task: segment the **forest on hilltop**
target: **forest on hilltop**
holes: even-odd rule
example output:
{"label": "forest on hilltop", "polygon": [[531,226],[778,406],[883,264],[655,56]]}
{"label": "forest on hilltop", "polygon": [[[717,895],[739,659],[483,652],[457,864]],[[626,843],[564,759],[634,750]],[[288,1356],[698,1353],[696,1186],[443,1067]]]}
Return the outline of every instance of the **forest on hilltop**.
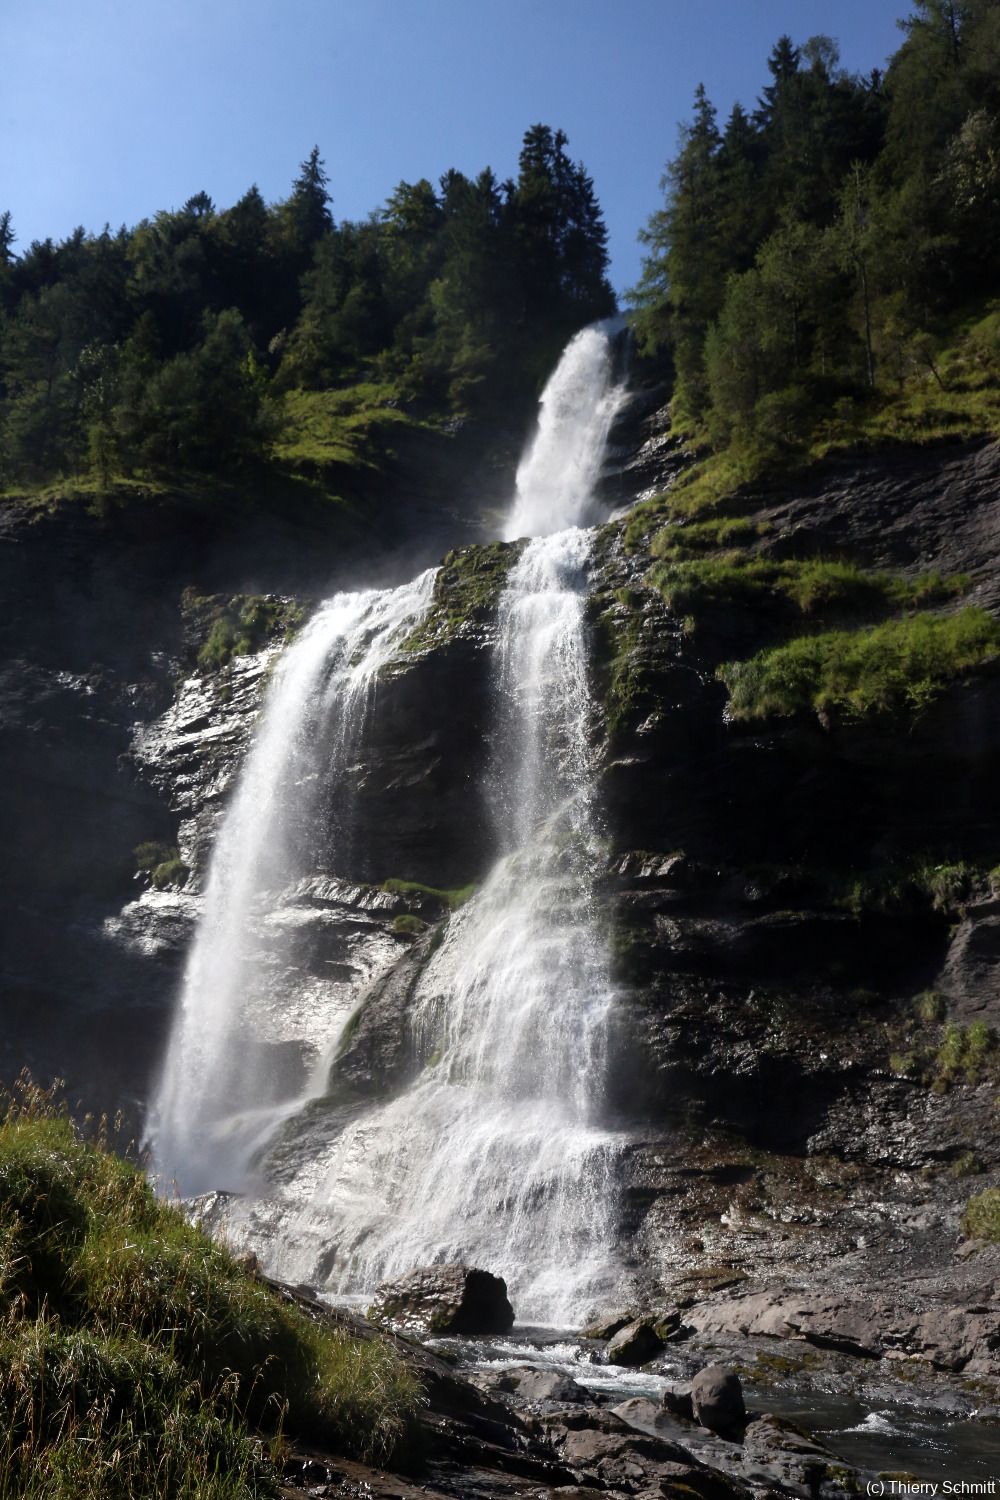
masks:
{"label": "forest on hilltop", "polygon": [[[981,387],[995,385],[1000,357],[1000,322],[984,306],[1000,272],[1000,3],[996,0],[918,0],[887,70],[857,77],[842,69],[833,40],[817,35],[800,47],[783,35],[767,61],[769,79],[752,113],[737,103],[722,127],[703,87],[696,91],[693,116],[664,175],[665,202],[643,232],[648,254],[636,298],[635,324],[641,349],[673,370],[673,429],[716,448],[780,450],[816,436],[817,423],[826,422],[829,437],[854,437],[883,396],[895,400],[914,376],[944,411],[913,411],[913,437],[955,422],[954,395],[971,425],[990,426]],[[953,343],[964,334],[961,369],[947,370]]]}
{"label": "forest on hilltop", "polygon": [[[366,220],[336,222],[320,149],[312,149],[284,201],[269,205],[254,186],[231,208],[218,209],[204,192],[131,228],[32,243],[18,255],[11,211],[0,215],[0,490],[83,481],[101,490],[121,477],[166,480],[248,468],[319,481],[322,494],[334,493],[347,468],[378,467],[400,426],[503,415],[517,426],[570,333],[613,310],[605,225],[592,181],[561,131],[539,123],[524,134],[516,180],[447,171],[438,182],[404,182]],[[831,37],[779,38],[767,62],[767,81],[752,112],[737,102],[722,126],[703,87],[663,179],[664,201],[642,234],[648,252],[631,311],[645,378],[668,383],[674,434],[727,463],[726,484],[790,454],[811,456],[860,442],[917,441],[999,428],[1000,317],[989,302],[1000,270],[1000,0],[917,0],[886,71],[846,72]]]}
{"label": "forest on hilltop", "polygon": [[[361,222],[335,222],[320,149],[313,148],[284,201],[268,206],[255,185],[233,207],[220,211],[204,192],[133,227],[92,235],[79,228],[64,243],[34,242],[18,257],[11,211],[0,216],[0,483],[7,486],[93,470],[105,483],[119,473],[213,471],[284,455],[291,464],[352,456],[351,438],[366,415],[416,401],[436,417],[482,410],[506,396],[530,397],[568,334],[616,306],[606,275],[606,230],[589,176],[568,154],[566,134],[538,124],[525,132],[516,180],[500,182],[488,167],[473,180],[451,169],[436,188],[427,180],[400,183],[385,205]],[[353,400],[329,403],[326,392],[353,389]]]}

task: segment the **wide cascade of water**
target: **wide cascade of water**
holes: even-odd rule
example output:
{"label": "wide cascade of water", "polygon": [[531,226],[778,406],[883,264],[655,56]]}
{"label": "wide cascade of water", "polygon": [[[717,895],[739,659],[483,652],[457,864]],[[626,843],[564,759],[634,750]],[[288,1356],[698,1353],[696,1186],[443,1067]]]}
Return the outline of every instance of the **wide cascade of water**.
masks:
{"label": "wide cascade of water", "polygon": [[[148,1125],[157,1175],[187,1195],[216,1187],[240,1188],[257,1147],[293,1107],[275,1076],[275,1056],[288,1024],[289,996],[270,981],[281,969],[292,936],[275,909],[277,895],[312,870],[325,851],[315,849],[316,805],[325,787],[336,785],[359,741],[373,700],[379,671],[428,610],[435,573],[431,569],[400,589],[338,594],[323,604],[296,640],[278,660],[254,742],[214,845],[202,915],[185,971],[182,991]],[[320,1033],[314,1040],[321,1057],[335,1038],[320,1004]]]}
{"label": "wide cascade of water", "polygon": [[512,572],[502,601],[496,671],[500,734],[492,776],[496,813],[505,850],[481,890],[452,921],[416,990],[410,1026],[423,1070],[402,1096],[364,1113],[337,1136],[307,1206],[285,1238],[278,1272],[296,1280],[322,1278],[331,1290],[360,1293],[419,1264],[462,1259],[503,1272],[522,1319],[566,1324],[611,1277],[612,1164],[616,1140],[599,1126],[607,1016],[611,999],[602,926],[591,888],[600,850],[593,789],[590,704],[583,615],[590,534],[572,529],[530,543]]}
{"label": "wide cascade of water", "polygon": [[[324,1069],[317,1067],[313,1102],[278,1134],[279,1154],[292,1136],[310,1143],[290,1169],[287,1150],[270,1195],[279,1210],[266,1260],[273,1273],[342,1294],[369,1293],[381,1279],[429,1262],[465,1259],[506,1275],[520,1318],[567,1325],[612,1290],[615,1136],[601,1125],[607,1022],[612,997],[603,927],[593,885],[601,860],[601,827],[595,801],[594,718],[588,683],[585,608],[595,489],[611,424],[624,394],[614,375],[615,325],[586,328],[570,342],[542,397],[538,432],[521,466],[506,538],[531,537],[511,571],[501,602],[493,673],[496,710],[490,783],[501,856],[480,889],[452,920],[414,989],[408,1021],[419,1072],[402,1094],[362,1108],[322,1098]],[[285,658],[213,859],[206,909],[193,951],[153,1124],[158,1166],[177,1175],[184,1192],[238,1184],[252,1156],[296,1106],[267,1103],[267,1078],[244,1041],[255,1025],[255,966],[274,965],[273,951],[261,951],[259,915],[274,888],[287,880],[320,774],[315,747],[322,746],[323,777],[337,776],[370,700],[375,674],[425,607],[431,585],[427,575],[406,590],[331,600]],[[281,1024],[270,999],[263,1006],[271,1025]]]}

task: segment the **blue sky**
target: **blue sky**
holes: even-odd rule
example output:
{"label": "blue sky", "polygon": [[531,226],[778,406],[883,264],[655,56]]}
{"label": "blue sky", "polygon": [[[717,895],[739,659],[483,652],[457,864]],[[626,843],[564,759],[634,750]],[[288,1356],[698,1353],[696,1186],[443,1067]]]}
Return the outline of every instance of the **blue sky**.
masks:
{"label": "blue sky", "polygon": [[592,176],[609,225],[613,282],[622,291],[639,273],[637,230],[660,201],[658,182],[700,80],[723,116],[736,98],[751,106],[766,77],[766,53],[784,30],[798,41],[822,31],[838,39],[845,65],[858,71],[881,65],[900,40],[895,18],[909,10],[907,0],[0,0],[0,47],[6,68],[0,100],[0,208],[11,208],[20,249],[36,238],[65,236],[79,223],[91,230],[134,222],[205,189],[220,207],[233,203],[254,180],[269,201],[286,195],[300,162],[317,142],[326,161],[337,218],[360,218],[379,205],[401,179],[436,178],[450,165],[472,174],[488,164],[502,177],[514,174],[522,133],[537,120],[562,127]]}

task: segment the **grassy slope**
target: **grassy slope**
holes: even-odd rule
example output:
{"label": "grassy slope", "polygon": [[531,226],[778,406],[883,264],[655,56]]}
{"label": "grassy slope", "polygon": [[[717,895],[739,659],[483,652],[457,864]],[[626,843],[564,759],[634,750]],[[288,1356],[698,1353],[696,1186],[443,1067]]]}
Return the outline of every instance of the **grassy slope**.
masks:
{"label": "grassy slope", "polygon": [[390,383],[364,383],[342,389],[322,392],[291,391],[276,399],[276,432],[264,463],[240,473],[145,473],[102,480],[95,471],[53,477],[34,484],[15,484],[0,492],[0,502],[15,502],[46,512],[66,503],[79,503],[106,518],[133,504],[176,497],[191,505],[217,507],[230,501],[236,511],[288,509],[303,513],[335,509],[348,516],[356,489],[381,475],[395,455],[395,443],[404,433],[437,430],[436,421],[415,417],[403,408],[400,392]]}
{"label": "grassy slope", "polygon": [[925,368],[911,369],[895,388],[867,401],[843,401],[816,415],[811,432],[779,447],[734,446],[696,461],[669,490],[634,507],[624,534],[627,548],[649,552],[649,581],[695,634],[707,610],[732,605],[773,612],[776,605],[785,606],[787,640],[746,660],[724,663],[718,674],[730,691],[733,716],[751,718],[835,709],[853,718],[875,713],[904,714],[920,711],[954,677],[964,674],[1000,651],[1000,626],[981,610],[967,609],[943,618],[917,611],[943,606],[963,594],[968,580],[929,574],[910,579],[865,570],[831,557],[777,560],[758,551],[766,530],[748,511],[755,503],[747,493],[774,479],[786,480],[834,454],[1000,434],[1000,309],[992,307],[956,322],[945,345]]}
{"label": "grassy slope", "polygon": [[385,1461],[407,1440],[421,1397],[420,1387],[389,1344],[378,1339],[363,1343],[308,1319],[152,1194],[139,1171],[98,1145],[83,1143],[67,1116],[29,1086],[10,1102],[0,1128],[0,1491],[1,1500],[160,1500],[237,1500],[278,1495],[281,1453],[287,1434],[365,1459]]}
{"label": "grassy slope", "polygon": [[768,446],[758,443],[734,444],[719,452],[710,453],[704,433],[684,431],[676,435],[690,445],[696,459],[667,494],[652,497],[633,511],[627,533],[633,545],[664,521],[726,517],[742,488],[776,477],[787,478],[803,472],[818,461],[844,453],[874,451],[888,447],[961,440],[988,434],[1000,438],[1000,307],[992,306],[955,321],[931,367],[911,368],[900,381],[866,400],[844,400],[815,413],[811,429]]}

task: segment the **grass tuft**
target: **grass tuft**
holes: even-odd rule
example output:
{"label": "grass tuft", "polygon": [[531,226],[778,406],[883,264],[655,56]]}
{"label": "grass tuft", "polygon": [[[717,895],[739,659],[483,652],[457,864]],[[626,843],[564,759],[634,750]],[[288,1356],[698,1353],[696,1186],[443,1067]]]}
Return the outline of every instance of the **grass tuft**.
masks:
{"label": "grass tuft", "polygon": [[1000,1243],[1000,1188],[989,1188],[970,1198],[961,1222],[962,1231],[965,1236]]}
{"label": "grass tuft", "polygon": [[961,575],[945,577],[936,572],[909,579],[896,575],[866,571],[851,563],[828,559],[781,560],[729,551],[713,557],[671,561],[654,568],[651,579],[660,590],[669,608],[678,614],[697,613],[707,607],[729,604],[766,604],[768,600],[786,600],[803,615],[842,614],[871,615],[898,609],[920,608],[955,597],[968,587],[968,579]]}

